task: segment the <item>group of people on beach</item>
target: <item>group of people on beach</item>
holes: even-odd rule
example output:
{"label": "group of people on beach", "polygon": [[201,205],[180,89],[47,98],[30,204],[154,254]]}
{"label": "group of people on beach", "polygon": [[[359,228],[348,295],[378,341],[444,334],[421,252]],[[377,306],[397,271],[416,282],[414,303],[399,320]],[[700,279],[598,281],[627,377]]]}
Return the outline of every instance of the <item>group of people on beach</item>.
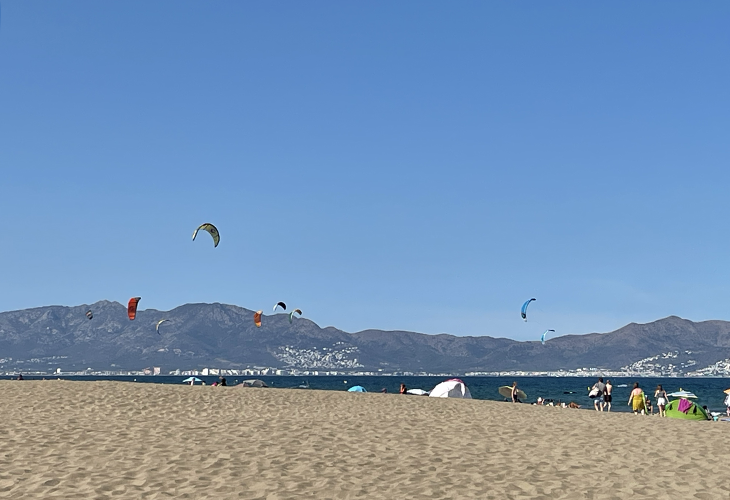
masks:
{"label": "group of people on beach", "polygon": [[[638,382],[634,382],[627,404],[632,407],[634,414],[654,414],[654,408],[650,397],[646,395]],[[594,407],[596,411],[611,411],[612,391],[613,387],[608,379],[604,382],[601,376],[591,389],[592,393],[596,393],[594,400]],[[654,392],[654,397],[656,400],[657,414],[666,418],[666,407],[669,401],[667,393],[660,384],[656,388]]]}
{"label": "group of people on beach", "polygon": [[[629,398],[628,404],[632,406],[634,414],[645,414],[654,415],[654,408],[650,397],[646,395],[640,387],[639,383],[635,382]],[[656,388],[654,392],[654,397],[656,401],[657,414],[662,417],[666,417],[666,408],[669,401],[669,396],[660,383]],[[707,407],[703,407],[707,412]]]}
{"label": "group of people on beach", "polygon": [[[594,409],[597,411],[611,411],[613,386],[608,378],[604,384],[603,378],[600,376],[598,380],[591,389],[591,394],[594,395]],[[635,414],[653,414],[654,410],[650,398],[646,395],[638,382],[635,382],[627,403],[632,409]],[[654,393],[654,397],[657,402],[658,414],[663,417],[666,416],[666,406],[669,400],[666,392],[661,385],[658,385]]]}
{"label": "group of people on beach", "polygon": [[594,409],[597,411],[611,411],[613,386],[608,378],[604,384],[602,376],[600,377],[597,382],[592,388],[592,393],[595,393],[594,402]]}
{"label": "group of people on beach", "polygon": [[[589,397],[593,399],[593,403],[595,411],[610,412],[612,408],[613,385],[608,378],[605,382],[602,376],[589,390]],[[639,382],[634,382],[627,404],[632,407],[634,414],[649,415],[655,414],[651,399],[640,386]],[[660,383],[654,391],[654,398],[656,402],[657,416],[666,417],[667,406],[669,402],[669,396]],[[517,381],[511,386],[511,402],[521,402],[518,395]],[[727,396],[725,402],[728,417],[730,417],[730,388],[726,392]],[[540,397],[534,405],[550,405],[554,400],[546,400]],[[562,403],[562,407],[580,408],[580,404],[572,403],[568,404]],[[710,413],[706,405],[702,408],[709,417]]]}

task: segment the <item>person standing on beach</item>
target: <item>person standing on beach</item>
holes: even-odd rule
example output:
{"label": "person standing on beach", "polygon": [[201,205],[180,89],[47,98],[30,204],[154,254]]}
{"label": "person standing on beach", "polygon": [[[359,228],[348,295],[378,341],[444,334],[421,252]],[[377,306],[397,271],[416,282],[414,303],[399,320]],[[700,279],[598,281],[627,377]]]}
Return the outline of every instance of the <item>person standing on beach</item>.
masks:
{"label": "person standing on beach", "polygon": [[638,414],[640,411],[643,415],[645,411],[645,399],[644,395],[643,390],[640,389],[638,382],[634,382],[634,387],[631,393],[629,398],[628,405],[632,405],[633,410],[634,414]]}
{"label": "person standing on beach", "polygon": [[668,397],[666,391],[662,387],[662,385],[658,385],[655,393],[655,397],[657,401],[657,407],[659,411],[659,415],[662,417],[666,417],[666,410],[665,408],[668,401]]}
{"label": "person standing on beach", "polygon": [[594,385],[592,389],[597,389],[598,393],[594,400],[594,409],[597,411],[604,411],[604,397],[606,385],[603,381],[603,377],[599,377],[598,382]]}
{"label": "person standing on beach", "polygon": [[516,380],[513,384],[511,392],[511,396],[512,400],[513,403],[520,402],[518,398],[518,391],[517,384]]}
{"label": "person standing on beach", "polygon": [[612,391],[613,387],[608,378],[606,381],[604,400],[606,408],[606,411],[610,412],[611,410],[612,396]]}

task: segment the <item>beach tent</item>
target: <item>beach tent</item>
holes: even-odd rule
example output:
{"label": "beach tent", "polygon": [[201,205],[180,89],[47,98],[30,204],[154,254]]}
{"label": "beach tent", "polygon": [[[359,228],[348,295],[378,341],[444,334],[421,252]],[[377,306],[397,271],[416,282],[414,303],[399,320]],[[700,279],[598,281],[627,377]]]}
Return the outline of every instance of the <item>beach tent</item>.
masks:
{"label": "beach tent", "polygon": [[196,382],[202,382],[202,380],[196,377],[188,377],[181,382],[186,383],[193,385]]}
{"label": "beach tent", "polygon": [[434,387],[428,397],[453,398],[460,398],[471,399],[472,397],[469,390],[466,386],[463,381],[457,378],[450,379],[443,382]]}
{"label": "beach tent", "polygon": [[[666,416],[670,418],[693,420],[709,420],[708,416],[702,407],[687,399],[676,399],[669,402],[666,407]],[[682,406],[686,407],[686,412],[680,411],[680,403],[683,401],[687,401]]]}
{"label": "beach tent", "polygon": [[407,390],[406,393],[412,395],[429,395],[429,392],[421,389],[409,389],[411,390]]}
{"label": "beach tent", "polygon": [[257,379],[250,379],[242,381],[243,382],[237,386],[241,387],[253,387],[264,388],[268,387],[266,383],[264,381]]}
{"label": "beach tent", "polygon": [[367,392],[364,387],[357,385],[348,389],[348,392]]}

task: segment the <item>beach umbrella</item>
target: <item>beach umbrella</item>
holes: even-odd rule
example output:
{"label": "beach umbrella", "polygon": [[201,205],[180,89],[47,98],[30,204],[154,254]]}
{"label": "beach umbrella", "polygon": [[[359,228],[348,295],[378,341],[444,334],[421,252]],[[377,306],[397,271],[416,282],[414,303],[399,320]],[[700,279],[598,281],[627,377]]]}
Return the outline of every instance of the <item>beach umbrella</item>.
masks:
{"label": "beach umbrella", "polygon": [[348,389],[348,392],[367,392],[364,387],[357,385]]}
{"label": "beach umbrella", "polygon": [[182,381],[182,383],[191,383],[191,385],[195,383],[196,382],[202,382],[202,380],[196,377],[189,377]]}
{"label": "beach umbrella", "polygon": [[729,388],[724,391],[722,391],[726,394],[730,394],[730,388]]}

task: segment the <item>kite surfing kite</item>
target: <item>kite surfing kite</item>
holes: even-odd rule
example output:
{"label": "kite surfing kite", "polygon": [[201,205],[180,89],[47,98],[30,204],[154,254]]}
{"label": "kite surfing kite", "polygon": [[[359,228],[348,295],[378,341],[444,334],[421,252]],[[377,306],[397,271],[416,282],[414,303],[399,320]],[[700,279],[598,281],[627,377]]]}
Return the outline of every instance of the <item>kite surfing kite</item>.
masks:
{"label": "kite surfing kite", "polygon": [[531,302],[537,300],[534,298],[530,299],[524,303],[521,309],[521,316],[524,321],[527,321],[527,308],[528,306]]}
{"label": "kite surfing kite", "polygon": [[156,328],[156,332],[159,334],[157,335],[161,335],[159,331],[159,328],[161,324],[170,320],[164,319],[163,319],[158,322],[157,321]]}
{"label": "kite surfing kite", "polygon": [[544,332],[541,337],[541,342],[544,346],[546,339],[545,341],[547,333],[552,332],[554,333],[556,331],[553,329],[549,329]]}
{"label": "kite surfing kite", "polygon": [[261,322],[262,312],[264,312],[260,310],[254,313],[254,322],[257,328],[260,327],[261,327],[262,323]]}
{"label": "kite surfing kite", "polygon": [[273,311],[275,312],[278,306],[282,308],[282,310],[286,311],[286,304],[283,302],[279,302],[273,307]]}
{"label": "kite surfing kite", "polygon": [[90,310],[89,309],[86,313],[86,317],[90,320],[93,319],[93,312]]}
{"label": "kite surfing kite", "polygon": [[214,247],[218,246],[220,240],[220,236],[218,231],[216,227],[212,224],[208,223],[204,223],[199,226],[194,232],[192,237],[193,241],[194,241],[199,230],[203,230],[209,233],[213,239],[214,243]]}
{"label": "kite surfing kite", "polygon": [[128,316],[130,320],[134,320],[136,316],[137,309],[138,303],[141,299],[141,297],[134,297],[129,299],[128,306]]}
{"label": "kite surfing kite", "polygon": [[296,313],[301,316],[302,315],[302,311],[299,309],[294,309],[289,315],[289,322],[292,323],[293,319],[293,315]]}

